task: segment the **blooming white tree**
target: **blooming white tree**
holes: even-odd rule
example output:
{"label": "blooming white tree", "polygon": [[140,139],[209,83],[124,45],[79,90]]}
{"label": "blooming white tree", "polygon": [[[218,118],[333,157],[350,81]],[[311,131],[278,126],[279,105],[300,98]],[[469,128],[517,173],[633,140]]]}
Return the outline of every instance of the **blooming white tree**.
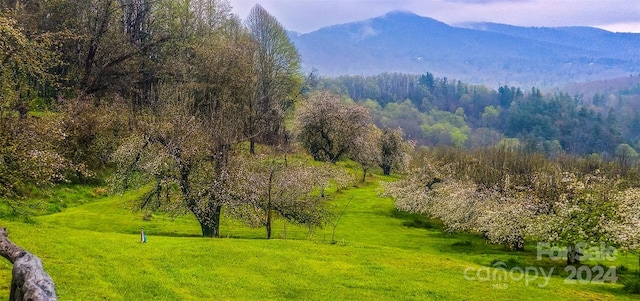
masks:
{"label": "blooming white tree", "polygon": [[355,143],[365,134],[371,119],[367,109],[357,104],[349,104],[342,101],[340,96],[327,92],[313,94],[297,111],[295,118],[298,139],[306,150],[318,161],[336,162],[342,157],[357,150]]}
{"label": "blooming white tree", "polygon": [[506,196],[495,190],[482,189],[470,181],[463,181],[455,179],[449,176],[442,179],[432,176],[418,176],[419,172],[429,169],[420,169],[417,174],[412,173],[405,179],[391,183],[385,184],[386,193],[396,199],[396,207],[400,210],[427,214],[442,221],[447,232],[456,232],[465,231],[482,233],[489,243],[502,244],[511,249],[524,249],[526,228],[535,212],[528,199]]}
{"label": "blooming white tree", "polygon": [[[637,250],[640,240],[637,228],[640,224],[640,193],[632,188],[621,192],[618,180],[607,178],[597,170],[591,173],[577,175],[569,172],[562,173],[559,168],[544,162],[509,162],[509,154],[496,152],[499,160],[489,159],[490,164],[482,163],[485,158],[457,156],[451,153],[440,158],[432,154],[427,156],[422,166],[411,171],[406,178],[384,185],[385,193],[395,198],[397,208],[404,211],[425,213],[442,221],[446,231],[468,231],[482,233],[489,243],[502,244],[512,249],[523,249],[527,239],[547,242],[553,245],[568,248],[568,264],[579,263],[581,250],[577,246],[594,246],[602,243],[618,245],[625,250]],[[527,174],[518,174],[513,171],[522,170]]]}
{"label": "blooming white tree", "polygon": [[255,227],[264,226],[266,231],[266,238],[270,239],[272,235],[272,223],[277,218],[282,218],[290,222],[304,225],[311,228],[323,225],[328,216],[324,200],[320,197],[319,192],[322,181],[316,181],[315,168],[298,163],[288,163],[267,158],[259,158],[246,165],[247,176],[241,183],[244,198],[230,208],[231,214],[241,218],[249,225]]}
{"label": "blooming white tree", "polygon": [[232,147],[237,142],[238,135],[236,130],[220,129],[220,124],[232,124],[233,103],[227,106],[220,104],[216,113],[224,116],[219,119],[200,115],[200,111],[193,110],[196,101],[184,92],[167,87],[163,89],[154,113],[138,114],[136,128],[112,156],[118,168],[113,178],[114,186],[126,189],[135,184],[144,185],[155,183],[154,187],[142,201],[140,206],[155,209],[178,209],[192,212],[200,224],[203,236],[218,237],[222,207],[230,204],[243,197],[237,185],[247,173],[242,172],[240,162]]}
{"label": "blooming white tree", "polygon": [[410,171],[408,176],[398,181],[392,182],[387,182],[382,184],[383,188],[382,194],[394,198],[396,208],[403,211],[418,213],[429,213],[431,208],[444,194],[439,193],[438,188],[440,182],[442,182],[443,174],[434,164],[425,158],[423,165]]}
{"label": "blooming white tree", "polygon": [[571,173],[564,173],[561,185],[563,186],[564,191],[558,198],[551,203],[551,210],[544,214],[538,214],[529,225],[528,232],[531,237],[539,241],[547,242],[553,245],[567,247],[567,264],[576,264],[580,262],[580,254],[583,250],[578,249],[580,245],[587,246],[593,246],[601,243],[614,244],[615,230],[610,225],[615,224],[618,218],[616,204],[614,200],[616,193],[615,181],[608,179],[597,172],[594,174],[590,174],[579,177]]}
{"label": "blooming white tree", "polygon": [[384,175],[390,175],[392,170],[399,171],[404,171],[409,167],[410,155],[414,148],[414,141],[405,141],[403,137],[404,134],[401,128],[393,129],[388,128],[383,130],[380,139],[380,160],[379,165],[382,169]]}
{"label": "blooming white tree", "polygon": [[510,249],[519,250],[523,250],[528,227],[536,213],[535,199],[528,193],[523,193],[512,196],[506,196],[491,190],[490,192],[481,193],[481,201],[477,202],[475,209],[478,216],[474,225],[475,230],[483,233],[485,238],[491,243],[504,245]]}
{"label": "blooming white tree", "polygon": [[363,173],[361,181],[364,182],[366,179],[367,172],[380,164],[382,157],[380,143],[381,145],[381,132],[374,124],[370,124],[362,130],[362,134],[354,138],[353,147],[348,154],[350,158],[361,165]]}
{"label": "blooming white tree", "polygon": [[617,221],[609,225],[610,231],[614,233],[614,239],[618,247],[623,251],[632,252],[636,252],[640,250],[640,188],[632,188],[618,192],[614,199],[617,206]]}

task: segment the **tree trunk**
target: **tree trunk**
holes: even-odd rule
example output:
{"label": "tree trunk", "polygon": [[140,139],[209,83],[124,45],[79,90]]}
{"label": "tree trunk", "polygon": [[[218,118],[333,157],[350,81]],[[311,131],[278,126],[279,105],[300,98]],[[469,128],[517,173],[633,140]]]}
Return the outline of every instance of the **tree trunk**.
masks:
{"label": "tree trunk", "polygon": [[204,223],[200,223],[201,228],[203,237],[215,237],[214,234],[216,232],[215,228],[217,228],[213,225],[208,224]]}
{"label": "tree trunk", "polygon": [[391,175],[390,174],[391,168],[391,166],[386,165],[382,167],[383,169],[383,174],[387,176]]}
{"label": "tree trunk", "polygon": [[255,143],[254,138],[250,138],[250,148],[249,150],[251,155],[255,155]]}
{"label": "tree trunk", "polygon": [[363,173],[362,182],[364,183],[366,179],[367,169],[364,169],[363,167]]}
{"label": "tree trunk", "polygon": [[219,230],[220,226],[221,216],[221,210],[222,206],[216,206],[214,210],[214,214],[212,218],[213,222],[212,236],[211,237],[219,238],[220,236]]}
{"label": "tree trunk", "polygon": [[519,251],[524,251],[524,238],[525,237],[519,236],[515,242],[513,242],[511,246],[512,250]]}
{"label": "tree trunk", "polygon": [[57,300],[54,283],[50,276],[43,270],[42,262],[39,258],[16,245],[9,240],[5,228],[0,228],[0,255],[4,257],[13,264],[12,277],[10,292],[10,301],[20,301],[24,300],[41,301],[48,301]]}
{"label": "tree trunk", "polygon": [[266,233],[267,239],[270,239],[272,235],[272,210],[268,210],[267,215],[266,229]]}
{"label": "tree trunk", "polygon": [[269,179],[267,206],[266,211],[267,211],[266,232],[267,239],[271,239],[272,229],[272,213],[271,204],[272,198],[271,194],[275,169],[272,167],[270,174]]}
{"label": "tree trunk", "polygon": [[216,206],[212,215],[208,218],[201,219],[203,218],[198,218],[201,228],[203,237],[212,237],[219,238],[219,230],[221,211],[221,206]]}
{"label": "tree trunk", "polygon": [[283,237],[284,235],[284,239],[287,239],[287,229],[286,225],[287,225],[286,219],[283,224],[283,228],[284,232]]}
{"label": "tree trunk", "polygon": [[582,255],[581,250],[577,247],[575,243],[573,243],[568,245],[567,248],[567,265],[580,265],[581,261],[581,257]]}
{"label": "tree trunk", "polygon": [[20,120],[26,120],[28,115],[29,110],[28,106],[22,96],[19,96],[20,100],[19,99],[19,103],[16,107],[17,112],[18,110]]}

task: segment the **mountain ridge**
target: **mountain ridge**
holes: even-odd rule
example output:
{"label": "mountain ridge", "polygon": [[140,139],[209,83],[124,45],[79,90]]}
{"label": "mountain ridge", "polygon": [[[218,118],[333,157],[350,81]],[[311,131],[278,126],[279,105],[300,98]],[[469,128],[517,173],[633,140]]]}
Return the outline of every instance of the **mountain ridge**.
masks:
{"label": "mountain ridge", "polygon": [[306,70],[316,69],[322,76],[355,75],[369,75],[387,72],[418,73],[430,72],[478,84],[510,84],[548,86],[623,76],[640,71],[639,64],[640,34],[621,34],[590,27],[522,27],[493,23],[472,23],[454,26],[406,11],[393,11],[382,16],[355,22],[327,26],[309,33],[290,33],[290,37],[299,50]]}

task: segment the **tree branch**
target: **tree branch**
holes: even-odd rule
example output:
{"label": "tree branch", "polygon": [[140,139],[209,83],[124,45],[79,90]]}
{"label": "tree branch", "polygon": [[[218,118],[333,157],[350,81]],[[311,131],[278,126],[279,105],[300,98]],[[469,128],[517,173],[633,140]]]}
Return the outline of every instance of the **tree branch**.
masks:
{"label": "tree branch", "polygon": [[0,228],[0,255],[10,261],[13,265],[10,296],[9,301],[16,301],[30,300],[35,301],[57,301],[54,282],[48,274],[44,271],[41,259],[18,246],[9,240],[7,232],[5,228]]}

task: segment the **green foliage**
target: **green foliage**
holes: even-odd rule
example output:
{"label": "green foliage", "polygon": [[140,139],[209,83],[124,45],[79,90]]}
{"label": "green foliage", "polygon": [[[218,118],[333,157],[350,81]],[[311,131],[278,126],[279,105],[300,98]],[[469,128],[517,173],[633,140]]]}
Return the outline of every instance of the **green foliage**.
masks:
{"label": "green foliage", "polygon": [[39,97],[38,92],[56,79],[56,75],[48,71],[60,64],[57,53],[50,49],[54,43],[48,35],[27,36],[22,28],[23,24],[19,24],[14,18],[0,11],[0,39],[3,43],[0,47],[0,90],[0,114],[4,115],[9,111],[17,111],[21,118],[25,118],[31,106],[31,102]]}
{"label": "green foliage", "polygon": [[246,56],[253,58],[253,71],[251,75],[255,78],[255,82],[250,84],[254,87],[251,95],[246,97],[251,98],[250,113],[251,118],[246,122],[244,131],[251,144],[251,153],[254,154],[253,144],[255,140],[267,144],[273,145],[280,144],[284,139],[284,119],[302,92],[303,88],[300,67],[300,57],[296,48],[290,40],[285,29],[274,16],[270,14],[257,3],[252,9],[246,21],[247,30],[253,42],[252,52]]}
{"label": "green foliage", "polygon": [[421,126],[427,122],[427,117],[424,113],[420,112],[412,102],[408,100],[403,100],[405,101],[389,103],[381,110],[371,110],[371,113],[374,118],[374,122],[381,128],[401,128],[405,134],[407,139],[422,142],[422,131]]}
{"label": "green foliage", "polygon": [[470,129],[465,125],[462,127],[456,127],[454,124],[446,122],[441,122],[431,125],[423,125],[422,128],[424,135],[428,141],[430,141],[432,145],[438,145],[459,147],[463,147],[467,139],[470,132]]}
{"label": "green foliage", "polygon": [[[638,137],[640,115],[631,97],[611,94],[612,100],[594,105],[580,95],[572,96],[565,92],[545,93],[534,87],[526,91],[516,87],[503,86],[494,91],[486,87],[466,84],[459,81],[436,77],[430,73],[419,76],[386,73],[375,76],[343,76],[336,78],[323,79],[321,88],[328,88],[363,103],[369,108],[376,124],[380,127],[401,127],[409,139],[417,141],[419,145],[436,146],[448,145],[470,149],[495,145],[501,138],[518,139],[525,148],[553,156],[563,153],[586,155],[599,152],[609,160],[614,159],[615,149],[621,142],[633,146]],[[461,120],[450,116],[460,116]]]}
{"label": "green foliage", "polygon": [[633,276],[623,279],[624,290],[627,292],[631,294],[640,294],[640,276],[635,275],[637,276]]}
{"label": "green foliage", "polygon": [[500,107],[497,108],[493,106],[486,106],[481,116],[482,119],[481,122],[484,126],[492,127],[496,126],[499,120],[500,112]]}

